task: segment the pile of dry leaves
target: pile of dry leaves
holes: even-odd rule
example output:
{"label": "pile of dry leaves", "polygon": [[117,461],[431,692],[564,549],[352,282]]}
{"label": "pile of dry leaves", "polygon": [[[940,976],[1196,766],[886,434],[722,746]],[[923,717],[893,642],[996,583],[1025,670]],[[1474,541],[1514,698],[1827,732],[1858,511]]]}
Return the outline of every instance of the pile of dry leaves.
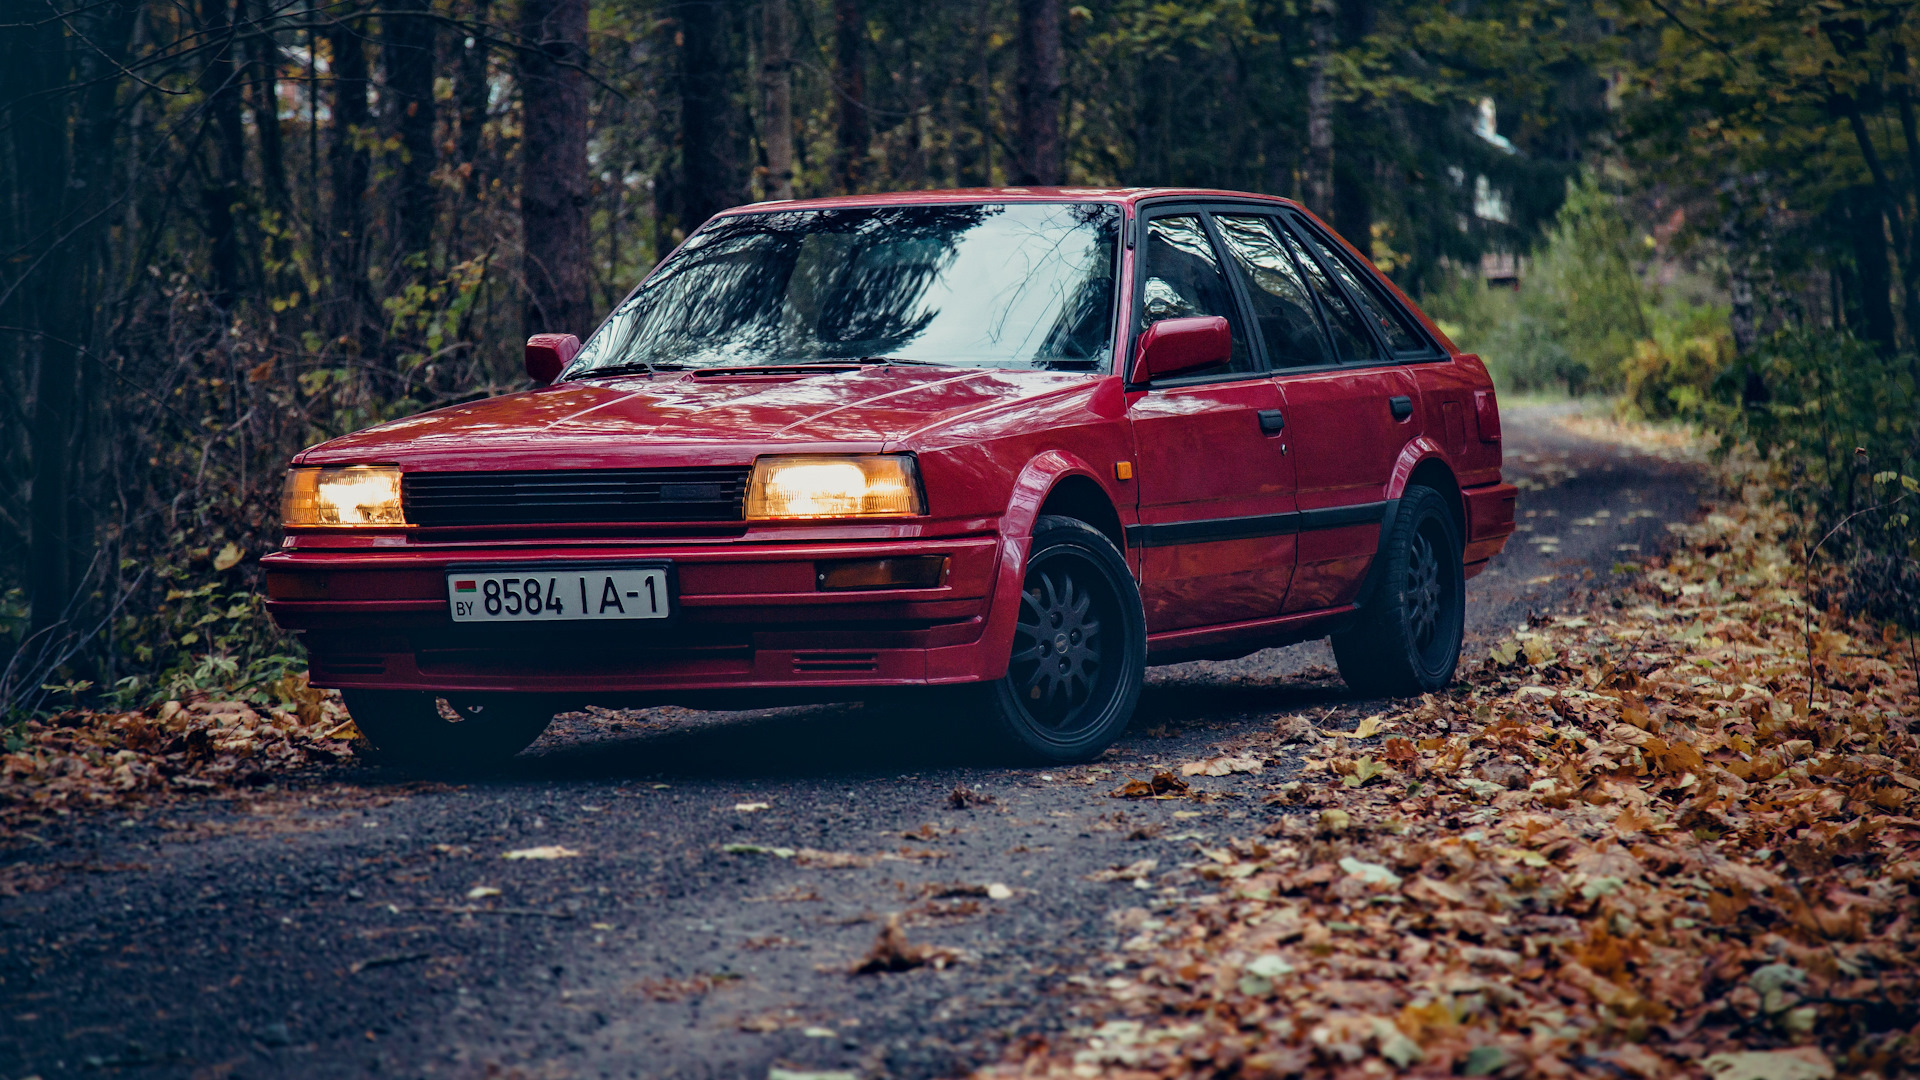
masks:
{"label": "pile of dry leaves", "polygon": [[72,711],[28,722],[15,731],[17,749],[0,756],[0,830],[87,808],[106,808],[155,799],[171,793],[261,783],[276,772],[307,763],[340,761],[350,756],[346,714],[337,696],[309,686],[302,674],[281,679],[266,696],[280,703],[272,706],[213,698],[166,702],[145,710],[130,712]]}
{"label": "pile of dry leaves", "polygon": [[[1677,552],[1583,616],[1544,619],[1505,643],[1456,690],[1319,741],[1298,778],[1271,787],[1266,800],[1286,816],[1262,833],[1194,849],[1194,861],[1156,877],[1150,862],[1114,871],[1115,887],[1214,883],[1199,899],[1121,912],[1124,944],[1109,978],[1083,980],[1104,1023],[988,1072],[994,1076],[1358,1076],[1386,1074],[1776,1080],[1898,1075],[1920,1070],[1920,904],[1920,752],[1913,658],[1906,638],[1806,610],[1784,519],[1752,492],[1683,532]],[[1164,773],[1148,794],[1177,793],[1185,782]],[[1263,746],[1268,760],[1284,759],[1278,731]]]}

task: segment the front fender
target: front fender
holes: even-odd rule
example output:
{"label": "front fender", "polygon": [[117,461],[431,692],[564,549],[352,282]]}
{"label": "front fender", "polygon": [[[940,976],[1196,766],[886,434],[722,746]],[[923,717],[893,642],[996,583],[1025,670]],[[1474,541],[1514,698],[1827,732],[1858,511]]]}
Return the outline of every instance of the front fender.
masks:
{"label": "front fender", "polygon": [[981,644],[989,668],[982,671],[988,680],[1004,677],[1012,646],[1026,561],[1030,553],[1034,526],[1049,494],[1063,480],[1074,475],[1091,478],[1119,506],[1106,478],[1083,459],[1067,451],[1054,449],[1042,452],[1027,463],[1016,478],[1007,507],[1000,519],[998,569]]}

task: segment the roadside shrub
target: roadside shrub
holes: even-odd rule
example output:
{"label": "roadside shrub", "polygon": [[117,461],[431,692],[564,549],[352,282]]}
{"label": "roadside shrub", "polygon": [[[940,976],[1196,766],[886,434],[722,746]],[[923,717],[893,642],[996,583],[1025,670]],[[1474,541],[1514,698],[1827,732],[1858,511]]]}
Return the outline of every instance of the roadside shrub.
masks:
{"label": "roadside shrub", "polygon": [[1776,466],[1781,481],[1779,496],[1808,526],[1807,544],[1820,544],[1820,560],[1839,572],[1815,600],[1912,629],[1920,629],[1920,460],[1920,357],[1884,354],[1843,332],[1788,330],[1761,344],[1746,363],[1722,372],[1704,418],[1721,433],[1724,446],[1748,441]]}
{"label": "roadside shrub", "polygon": [[1732,354],[1726,309],[1647,282],[1628,207],[1590,174],[1570,183],[1560,213],[1525,263],[1519,290],[1486,287],[1475,274],[1459,274],[1421,302],[1459,346],[1479,354],[1503,392],[1624,393],[1630,411],[1648,417],[1688,416],[1697,413]]}
{"label": "roadside shrub", "polygon": [[1691,418],[1699,416],[1713,391],[1714,385],[1736,354],[1724,308],[1686,304],[1674,304],[1650,312],[1651,336],[1638,340],[1622,365],[1622,410],[1639,418]]}

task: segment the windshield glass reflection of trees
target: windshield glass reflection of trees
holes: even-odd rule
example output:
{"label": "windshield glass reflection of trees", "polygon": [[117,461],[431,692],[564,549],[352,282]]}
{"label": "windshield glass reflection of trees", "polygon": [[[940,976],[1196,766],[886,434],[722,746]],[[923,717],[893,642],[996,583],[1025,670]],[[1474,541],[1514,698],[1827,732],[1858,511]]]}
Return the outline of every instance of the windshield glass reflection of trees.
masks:
{"label": "windshield glass reflection of trees", "polygon": [[723,219],[706,227],[624,302],[584,347],[569,377],[619,369],[653,367],[727,367],[878,358],[943,365],[1092,371],[1102,369],[1110,350],[1118,210],[1111,205],[1014,203],[769,212]]}

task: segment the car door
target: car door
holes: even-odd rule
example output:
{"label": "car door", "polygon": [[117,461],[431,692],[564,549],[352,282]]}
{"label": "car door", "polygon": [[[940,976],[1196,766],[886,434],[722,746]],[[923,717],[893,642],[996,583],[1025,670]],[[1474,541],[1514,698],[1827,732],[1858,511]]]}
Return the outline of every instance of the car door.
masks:
{"label": "car door", "polygon": [[1150,633],[1272,617],[1281,613],[1293,567],[1293,466],[1284,444],[1280,393],[1263,362],[1205,214],[1195,207],[1148,210],[1136,305],[1136,332],[1161,319],[1213,315],[1227,317],[1233,337],[1233,354],[1226,364],[1129,390],[1129,412],[1135,440],[1139,524],[1129,529],[1129,543],[1140,552],[1141,590]]}
{"label": "car door", "polygon": [[1298,477],[1297,498],[1300,513],[1296,568],[1284,610],[1295,613],[1353,603],[1376,552],[1391,472],[1402,449],[1421,429],[1417,387],[1368,318],[1357,293],[1356,268],[1343,263],[1338,244],[1303,217],[1289,212],[1274,219],[1276,235],[1300,268],[1316,300],[1333,346],[1333,363],[1276,370],[1275,380],[1282,391],[1290,445]]}

